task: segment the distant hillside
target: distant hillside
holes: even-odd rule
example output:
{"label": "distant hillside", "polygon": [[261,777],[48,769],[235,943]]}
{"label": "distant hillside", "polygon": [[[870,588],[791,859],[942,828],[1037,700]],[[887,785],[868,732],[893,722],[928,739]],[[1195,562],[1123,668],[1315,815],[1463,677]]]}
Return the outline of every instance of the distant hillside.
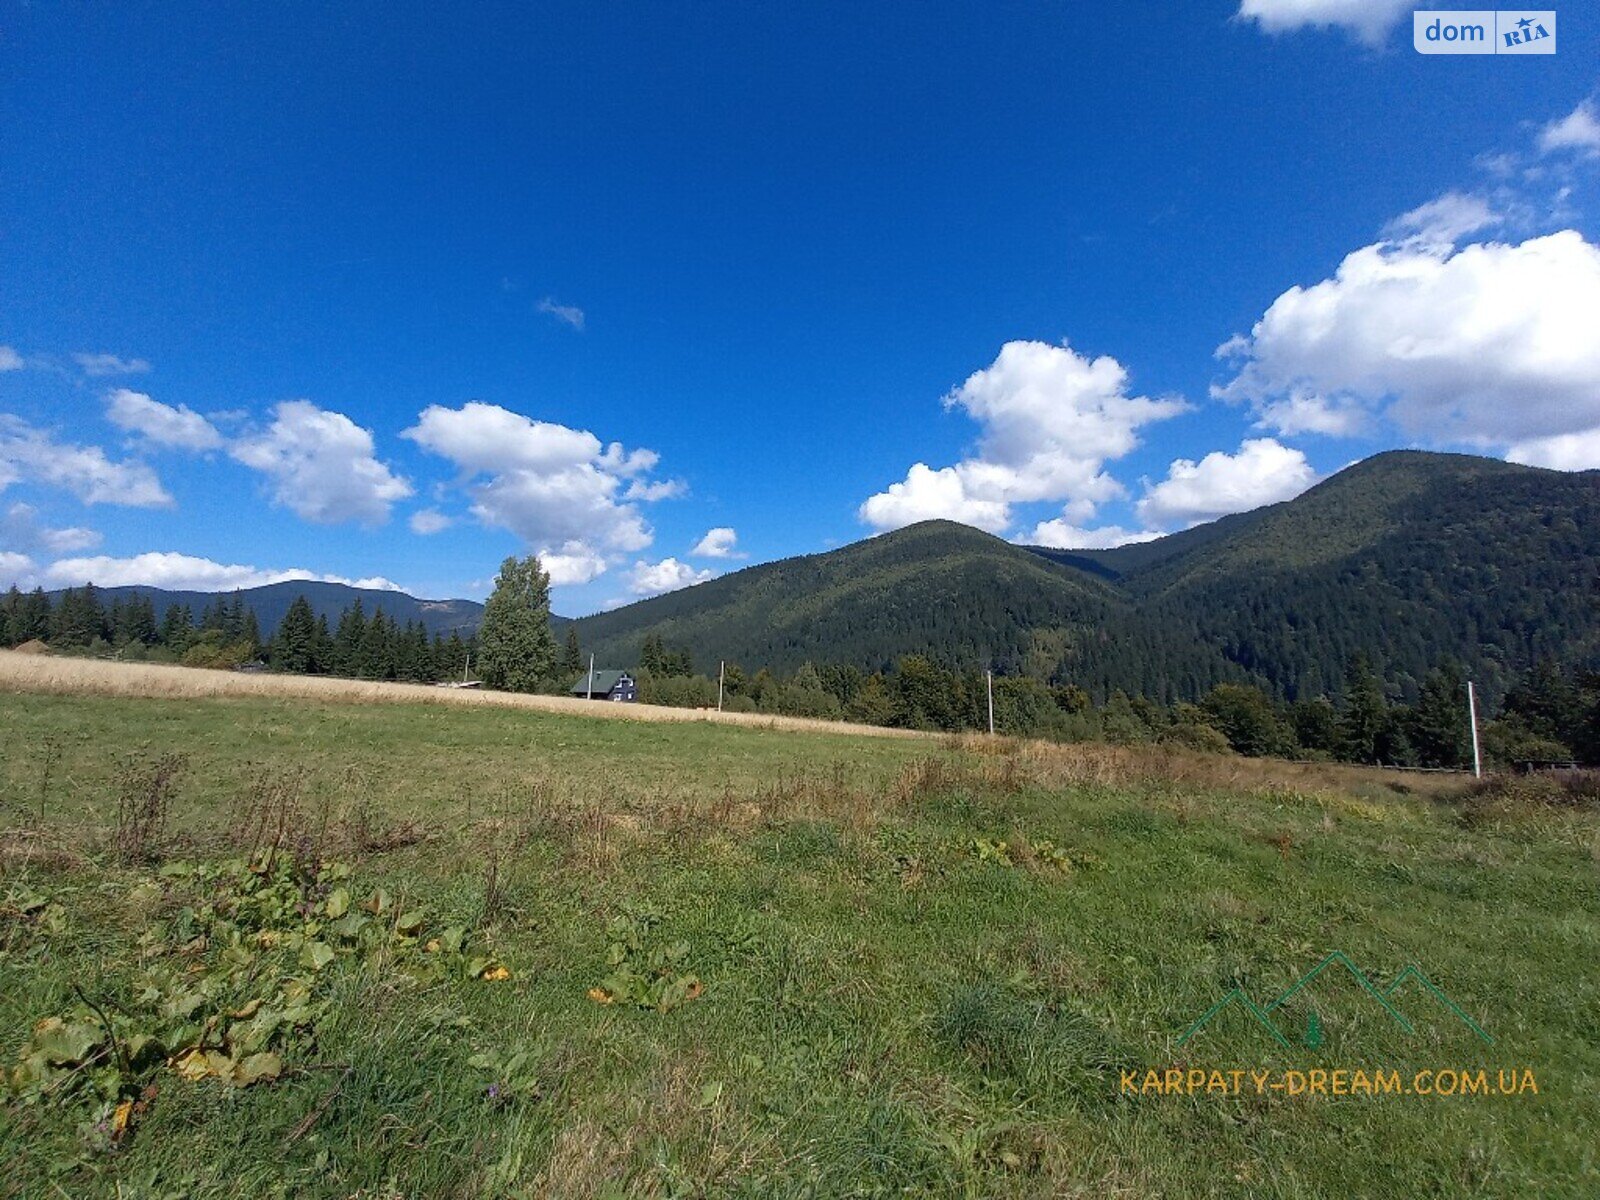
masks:
{"label": "distant hillside", "polygon": [[831,552],[748,568],[714,581],[575,622],[584,646],[608,663],[631,666],[648,634],[689,650],[703,670],[721,658],[790,672],[806,660],[880,668],[904,653],[920,653],[953,665],[997,668],[1082,684],[1100,697],[1115,687],[1161,699],[1192,698],[1223,679],[1253,679],[1286,696],[1318,694],[1338,686],[1348,656],[1362,650],[1406,692],[1441,660],[1455,657],[1493,694],[1541,656],[1576,665],[1600,661],[1600,472],[1560,473],[1464,455],[1395,451],[1360,462],[1289,502],[1230,517],[1144,544],[1099,552],[1024,548],[950,522],[927,522]]}
{"label": "distant hillside", "polygon": [[1167,635],[1205,644],[1286,695],[1317,694],[1338,683],[1343,663],[1356,649],[1366,652],[1392,680],[1416,681],[1443,658],[1457,658],[1493,694],[1541,657],[1576,666],[1600,663],[1600,472],[1562,473],[1462,455],[1391,451],[1358,463],[1289,502],[1149,544],[1096,553],[1097,564],[1116,573],[1118,586]]}
{"label": "distant hillside", "polygon": [[871,671],[886,668],[902,655],[919,654],[956,665],[1054,677],[1064,662],[1073,664],[1072,676],[1157,691],[1165,678],[1201,688],[1241,674],[1201,646],[1156,636],[1123,594],[1104,581],[967,526],[932,520],[826,553],[755,566],[707,583],[576,621],[581,643],[603,662],[632,665],[647,634],[657,634],[674,647],[687,648],[702,669],[713,670],[719,658],[790,673],[804,663],[853,663]]}
{"label": "distant hillside", "polygon": [[[396,591],[355,588],[347,585],[315,581],[292,581],[237,591],[247,607],[254,612],[263,637],[270,637],[296,597],[304,595],[317,615],[326,617],[333,626],[342,612],[359,598],[368,616],[379,609],[403,626],[409,621],[420,621],[431,636],[436,632],[446,637],[457,631],[464,637],[476,630],[481,619],[482,605],[470,600],[422,600]],[[170,604],[188,605],[197,621],[203,610],[221,597],[231,599],[235,592],[174,591],[144,586],[98,588],[103,603],[108,605],[118,597],[149,596],[159,619]],[[51,593],[52,601],[60,596],[60,592]]]}

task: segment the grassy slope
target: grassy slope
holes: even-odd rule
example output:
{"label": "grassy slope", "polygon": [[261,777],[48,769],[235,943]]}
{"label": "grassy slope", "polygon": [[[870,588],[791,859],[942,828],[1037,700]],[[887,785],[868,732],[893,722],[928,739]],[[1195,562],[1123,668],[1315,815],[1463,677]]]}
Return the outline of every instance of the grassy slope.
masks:
{"label": "grassy slope", "polygon": [[[258,766],[305,766],[307,809],[373,804],[382,819],[422,817],[435,833],[420,845],[354,858],[358,888],[380,884],[446,917],[471,920],[482,902],[485,846],[506,846],[510,909],[488,932],[513,981],[415,987],[351,970],[315,1053],[339,1068],[239,1091],[162,1077],[158,1097],[122,1152],[83,1152],[75,1131],[82,1114],[59,1106],[0,1108],[1,1195],[373,1196],[602,1195],[1595,1195],[1600,917],[1594,816],[1517,810],[1468,826],[1449,808],[1348,770],[1263,789],[1270,766],[1172,761],[1167,782],[1126,756],[1011,747],[1006,752],[703,726],[642,726],[510,711],[0,695],[0,828],[13,828],[4,884],[48,891],[69,913],[64,934],[14,933],[0,972],[0,1061],[10,1061],[34,1020],[70,1004],[69,982],[116,997],[134,972],[133,934],[151,919],[130,896],[137,874],[97,859],[121,753],[184,749],[191,765],[175,818],[191,857],[214,857]],[[1237,980],[1268,996],[1334,948],[1383,977],[1414,960],[1498,1038],[1489,1052],[1437,1022],[1406,1040],[1337,1003],[1324,1050],[1283,1056],[1229,1024],[1178,1050],[1176,1035]],[[1541,1095],[1484,1099],[1118,1098],[1118,1067],[1331,1062],[1356,1065],[1534,1067]],[[663,936],[686,941],[705,996],[668,1014],[594,1005],[584,993],[604,975],[608,918],[653,912]],[[539,1097],[491,1105],[472,1054],[521,1046],[538,1062]],[[1077,856],[1075,870],[980,860],[978,838],[1049,839]],[[44,760],[59,743],[42,833],[32,828]],[[52,866],[20,848],[48,844],[90,857]]]}

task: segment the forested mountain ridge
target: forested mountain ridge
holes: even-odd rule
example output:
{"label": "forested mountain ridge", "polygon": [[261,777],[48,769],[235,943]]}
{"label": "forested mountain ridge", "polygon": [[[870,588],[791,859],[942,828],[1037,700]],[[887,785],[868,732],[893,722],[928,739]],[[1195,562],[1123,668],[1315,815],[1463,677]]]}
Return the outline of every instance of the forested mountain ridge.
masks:
{"label": "forested mountain ridge", "polygon": [[1197,698],[1217,682],[1248,679],[1290,698],[1338,690],[1350,655],[1363,651],[1402,694],[1411,695],[1428,670],[1445,660],[1458,660],[1493,694],[1541,658],[1585,666],[1600,657],[1600,472],[1560,473],[1471,456],[1411,451],[1381,454],[1339,472],[1296,499],[1138,545],[1101,552],[1019,547],[951,522],[927,522],[827,553],[748,568],[705,584],[575,622],[581,642],[607,662],[633,663],[646,635],[687,650],[705,670],[721,658],[790,672],[807,660],[879,669],[904,654],[1082,685],[1099,698],[1118,688],[1162,700]]}
{"label": "forested mountain ridge", "polygon": [[1363,651],[1407,695],[1431,667],[1450,658],[1465,664],[1491,695],[1541,659],[1573,665],[1593,664],[1600,646],[1600,472],[1562,473],[1461,455],[1392,451],[1353,465],[1292,501],[1262,510],[1196,550],[1142,564],[1116,550],[1103,557],[1115,570],[1121,553],[1119,585],[1159,627],[1203,643],[1284,696],[1310,696],[1337,689],[1350,654]]}
{"label": "forested mountain ridge", "polygon": [[574,622],[581,642],[606,662],[632,664],[647,633],[688,650],[701,665],[724,657],[789,673],[806,661],[848,663],[879,670],[906,654],[937,654],[943,660],[968,662],[995,661],[1016,672],[1052,667],[1056,655],[1030,662],[1037,637],[1072,645],[1100,637],[1126,607],[1124,599],[1103,581],[1052,562],[980,531],[950,522],[926,522],[833,551],[751,567],[716,580]]}
{"label": "forested mountain ridge", "polygon": [[[1352,655],[1364,654],[1398,699],[1412,700],[1430,669],[1452,661],[1470,673],[1490,703],[1534,665],[1551,660],[1570,670],[1600,668],[1600,472],[1562,473],[1463,455],[1392,451],[1352,465],[1294,499],[1147,542],[1109,550],[1061,550],[1019,546],[954,522],[929,521],[832,551],[749,567],[707,583],[571,622],[582,648],[605,667],[635,667],[648,637],[713,674],[719,659],[790,676],[805,663],[884,672],[911,654],[962,672],[984,670],[1079,686],[1100,702],[1118,690],[1166,703],[1200,698],[1218,683],[1250,681],[1287,700],[1341,692]],[[150,600],[157,619],[177,605],[195,622],[222,600],[252,612],[261,637],[269,640],[297,595],[332,624],[359,598],[368,618],[381,610],[398,630],[417,622],[429,637],[473,634],[483,607],[469,600],[425,601],[397,592],[297,580],[233,593],[175,592],[146,587],[98,589],[108,612],[136,596]],[[568,621],[552,618],[557,637],[566,640]]]}
{"label": "forested mountain ridge", "polygon": [[[137,596],[150,599],[159,617],[171,605],[187,606],[196,617],[221,598],[231,600],[236,593],[248,610],[254,613],[262,636],[270,638],[297,596],[305,596],[315,615],[335,624],[342,613],[359,599],[367,615],[381,610],[400,625],[416,620],[430,636],[457,633],[466,637],[476,630],[481,619],[482,605],[472,600],[422,600],[394,590],[358,588],[338,583],[296,580],[227,592],[178,591],[140,585],[97,588],[102,603],[108,605]],[[58,600],[61,592],[47,593],[53,602]]]}

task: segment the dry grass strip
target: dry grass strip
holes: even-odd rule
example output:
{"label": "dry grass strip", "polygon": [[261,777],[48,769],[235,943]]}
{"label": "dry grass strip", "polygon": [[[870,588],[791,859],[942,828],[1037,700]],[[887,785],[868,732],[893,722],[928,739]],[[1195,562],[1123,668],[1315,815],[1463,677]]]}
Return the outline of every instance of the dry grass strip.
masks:
{"label": "dry grass strip", "polygon": [[706,722],[766,729],[896,738],[925,738],[931,735],[911,731],[822,720],[747,713],[721,713],[707,709],[685,709],[500,692],[484,689],[461,689],[326,677],[248,673],[157,664],[144,664],[0,651],[0,690],[13,692],[174,699],[230,697],[298,698],[331,703],[427,703],[522,708],[561,714],[650,722]]}

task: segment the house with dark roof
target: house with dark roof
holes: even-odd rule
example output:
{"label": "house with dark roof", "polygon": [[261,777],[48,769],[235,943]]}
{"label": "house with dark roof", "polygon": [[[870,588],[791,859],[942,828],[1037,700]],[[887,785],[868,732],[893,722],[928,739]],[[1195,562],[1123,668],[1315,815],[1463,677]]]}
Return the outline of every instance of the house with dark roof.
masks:
{"label": "house with dark roof", "polygon": [[591,689],[591,677],[589,673],[580,676],[571,689],[571,694],[576,697],[610,701],[632,703],[637,701],[637,685],[633,677],[624,671],[612,670],[595,670],[592,675],[592,694]]}

